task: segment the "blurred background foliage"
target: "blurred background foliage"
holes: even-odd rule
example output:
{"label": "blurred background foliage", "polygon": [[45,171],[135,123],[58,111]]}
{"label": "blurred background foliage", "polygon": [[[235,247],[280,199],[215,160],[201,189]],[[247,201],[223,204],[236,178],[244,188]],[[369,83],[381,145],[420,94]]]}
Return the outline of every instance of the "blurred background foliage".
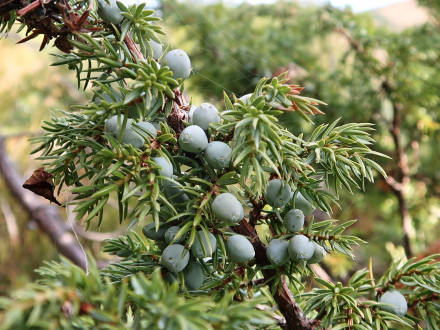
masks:
{"label": "blurred background foliage", "polygon": [[[161,10],[169,38],[163,42],[188,51],[194,70],[192,77],[185,82],[187,95],[196,104],[213,101],[221,108],[223,90],[238,97],[252,91],[262,76],[270,77],[288,70],[293,84],[305,85],[304,95],[320,99],[327,103],[325,116],[315,118],[315,122],[330,122],[341,116],[341,122],[373,122],[376,126],[376,149],[391,156],[392,160],[380,162],[400,188],[380,179],[375,184],[366,184],[365,192],[341,195],[342,210],[335,208],[332,218],[342,220],[359,219],[352,233],[371,243],[358,248],[355,263],[340,256],[329,256],[324,267],[334,277],[344,279],[349,271],[365,267],[372,256],[375,271],[380,274],[393,258],[401,257],[405,250],[417,256],[439,252],[440,184],[439,153],[440,16],[437,1],[421,0],[420,4],[432,9],[425,20],[404,29],[386,23],[375,13],[354,14],[350,9],[340,10],[328,6],[306,5],[283,0],[269,5],[242,4],[234,7],[219,3],[204,5],[200,2],[168,0],[163,3]],[[86,102],[88,96],[77,91],[72,73],[50,65],[52,48],[38,53],[39,40],[21,45],[13,44],[23,36],[10,35],[0,40],[0,64],[1,134],[8,136],[8,151],[24,177],[28,177],[39,165],[29,157],[30,145],[26,139],[40,133],[39,124],[58,109],[68,109],[71,104]],[[33,278],[32,270],[44,260],[52,259],[56,253],[48,238],[34,226],[9,194],[7,188],[1,183],[0,204],[0,293],[19,286]],[[283,124],[295,133],[310,132],[312,127],[290,112],[283,117]],[[19,231],[15,236],[6,224],[16,223]],[[94,249],[98,244],[83,238],[86,247]],[[112,222],[104,221],[103,231],[112,231]],[[110,219],[115,215],[108,211]]]}

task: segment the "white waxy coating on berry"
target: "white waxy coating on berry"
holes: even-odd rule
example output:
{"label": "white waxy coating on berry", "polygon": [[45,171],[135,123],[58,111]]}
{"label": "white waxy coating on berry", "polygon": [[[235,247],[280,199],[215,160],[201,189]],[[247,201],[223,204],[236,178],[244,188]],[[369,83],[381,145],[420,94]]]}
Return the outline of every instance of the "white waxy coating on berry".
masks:
{"label": "white waxy coating on berry", "polygon": [[168,66],[173,73],[173,78],[176,79],[180,78],[184,79],[188,78],[191,72],[191,62],[186,52],[180,49],[176,49],[167,53],[164,57],[162,63]]}
{"label": "white waxy coating on berry", "polygon": [[311,214],[314,212],[315,208],[299,191],[295,198],[295,207],[296,209],[300,209],[304,214],[306,216]]}
{"label": "white waxy coating on berry", "polygon": [[220,116],[218,115],[218,111],[216,107],[213,105],[209,103],[203,103],[195,109],[193,114],[192,117],[192,123],[195,125],[200,126],[204,131],[208,130],[211,123],[220,123]]}
{"label": "white waxy coating on berry", "polygon": [[402,317],[406,314],[408,310],[408,306],[407,302],[405,298],[399,291],[395,290],[390,290],[386,292],[379,298],[379,303],[386,303],[391,305],[382,306],[380,307],[384,310],[393,313],[398,316]]}
{"label": "white waxy coating on berry", "polygon": [[314,245],[314,251],[313,256],[309,259],[307,261],[308,264],[315,264],[321,262],[325,257],[327,253],[324,248],[320,245],[313,241],[312,242]]}
{"label": "white waxy coating on berry", "polygon": [[149,40],[149,43],[151,47],[152,51],[152,58],[155,60],[159,59],[162,56],[163,52],[163,48],[162,44],[159,43],[153,40]]}
{"label": "white waxy coating on berry", "polygon": [[193,256],[197,258],[202,258],[211,257],[213,253],[216,249],[217,247],[217,243],[216,239],[214,235],[210,233],[208,234],[209,238],[209,243],[204,232],[201,230],[202,231],[198,231],[193,245],[192,245],[190,250]]}
{"label": "white waxy coating on berry", "polygon": [[98,8],[97,12],[101,19],[110,24],[118,24],[122,21],[123,17],[121,14],[121,12],[116,3],[116,0],[108,0],[108,2],[105,0],[98,0]]}
{"label": "white waxy coating on berry", "polygon": [[192,118],[194,113],[194,112],[197,107],[198,106],[192,105],[191,106],[188,114],[189,122],[192,126],[193,124]]}
{"label": "white waxy coating on berry", "polygon": [[169,226],[165,226],[163,222],[159,222],[159,227],[157,232],[156,230],[156,226],[155,222],[152,222],[143,227],[142,232],[146,237],[151,239],[154,240],[164,240],[164,236]]}
{"label": "white waxy coating on berry", "polygon": [[[116,137],[119,137],[119,133],[122,127],[123,122],[124,120],[124,116],[122,115],[115,115],[108,119],[107,119],[104,125],[104,131]],[[127,125],[131,125],[131,120],[129,119],[128,118]]]}
{"label": "white waxy coating on berry", "polygon": [[268,204],[276,208],[281,207],[288,203],[291,198],[291,189],[289,185],[279,179],[275,179],[268,182],[264,196],[265,199]]}
{"label": "white waxy coating on berry", "polygon": [[145,121],[141,122],[139,122],[132,125],[136,128],[134,129],[138,129],[138,132],[151,137],[156,138],[157,136],[157,131],[153,124],[149,122]]}
{"label": "white waxy coating on berry", "polygon": [[251,102],[250,99],[253,94],[251,93],[244,95],[238,99],[241,100],[244,104],[248,105],[252,103]]}
{"label": "white waxy coating on berry", "polygon": [[173,174],[173,166],[172,164],[167,158],[163,157],[152,157],[153,161],[160,167],[159,172],[160,175],[163,176],[171,178]]}
{"label": "white waxy coating on berry", "polygon": [[303,235],[296,235],[290,239],[288,249],[290,257],[295,260],[300,261],[305,261],[309,259],[313,256],[315,249],[312,241],[307,237]]}
{"label": "white waxy coating on berry", "polygon": [[304,225],[304,215],[302,211],[298,209],[292,209],[286,213],[283,219],[283,223],[285,228],[290,232],[294,232],[298,231],[302,229]]}
{"label": "white waxy coating on berry", "polygon": [[226,143],[218,141],[214,141],[209,143],[204,153],[205,159],[209,165],[216,169],[222,169],[228,167],[230,163],[232,150]]}
{"label": "white waxy coating on berry", "polygon": [[216,217],[223,221],[227,221],[238,222],[242,220],[244,212],[243,211],[243,207],[236,197],[229,193],[222,193],[215,198],[212,204],[212,211]]}
{"label": "white waxy coating on berry", "polygon": [[172,244],[165,248],[162,253],[161,264],[165,267],[170,271],[176,273],[182,271],[187,265],[189,261],[189,252],[185,250],[185,246],[178,244]]}
{"label": "white waxy coating on berry", "polygon": [[[131,119],[128,119],[125,128],[124,134],[121,139],[121,144],[130,144],[134,147],[139,149],[143,148],[145,141],[143,137],[134,130],[133,125]],[[104,127],[104,131],[112,135],[119,140],[122,130],[122,126],[124,121],[124,115],[116,115],[106,120]]]}
{"label": "white waxy coating on berry", "polygon": [[133,129],[133,127],[130,123],[130,125],[127,124],[124,134],[124,135],[121,140],[122,145],[123,144],[130,144],[134,147],[139,149],[143,148],[145,141],[145,139]]}
{"label": "white waxy coating on berry", "polygon": [[188,289],[193,290],[197,290],[202,286],[205,279],[205,277],[203,273],[203,269],[199,262],[191,260],[188,264],[183,271],[185,281],[185,285]]}
{"label": "white waxy coating on berry", "polygon": [[289,260],[289,256],[288,249],[289,242],[285,240],[279,239],[272,239],[269,243],[267,248],[266,250],[266,254],[270,262],[275,265],[281,265],[285,263]]}
{"label": "white waxy coating on berry", "polygon": [[[177,233],[179,232],[181,228],[177,226],[173,226],[169,228],[168,228],[165,233],[164,238],[167,243],[171,243],[174,239],[175,238]],[[182,237],[180,237],[173,243],[180,243]]]}
{"label": "white waxy coating on berry", "polygon": [[240,235],[232,235],[226,243],[226,249],[228,257],[232,260],[240,263],[244,263],[252,259],[255,255],[255,251],[252,245],[248,239],[244,236]]}
{"label": "white waxy coating on berry", "polygon": [[194,153],[200,153],[204,151],[208,145],[208,140],[206,135],[202,128],[196,125],[192,125],[185,128],[181,133],[179,139],[179,145],[184,151]]}

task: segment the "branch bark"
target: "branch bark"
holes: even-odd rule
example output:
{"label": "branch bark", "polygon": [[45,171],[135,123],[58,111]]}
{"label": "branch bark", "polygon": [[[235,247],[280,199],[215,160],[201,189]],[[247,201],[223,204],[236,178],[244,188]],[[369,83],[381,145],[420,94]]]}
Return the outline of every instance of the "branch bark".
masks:
{"label": "branch bark", "polygon": [[22,188],[24,180],[15,170],[16,166],[12,162],[7,155],[4,136],[0,136],[0,172],[8,188],[13,195],[30,217],[36,221],[43,232],[47,234],[62,254],[81,268],[86,269],[87,263],[86,257],[81,247],[73,236],[67,230],[60,216],[58,208],[47,204],[39,197],[28,191]]}
{"label": "branch bark", "polygon": [[[277,304],[280,311],[286,320],[285,329],[296,330],[315,329],[317,324],[316,321],[310,319],[305,316],[301,308],[294,298],[284,279],[282,279],[282,286],[275,293],[273,297]],[[266,247],[261,241],[254,227],[251,226],[244,218],[237,226],[232,227],[233,231],[239,234],[250,237],[255,251],[255,255],[256,263],[260,266],[264,266],[271,265],[266,255]],[[272,279],[276,278],[277,274],[276,270],[272,269],[263,269],[262,272],[266,283],[270,284]]]}
{"label": "branch bark", "polygon": [[[377,92],[383,92],[388,99],[392,102],[393,108],[393,119],[389,130],[393,138],[397,164],[396,168],[397,172],[397,178],[389,177],[386,181],[397,198],[399,206],[399,213],[401,217],[403,234],[403,244],[407,257],[413,257],[413,251],[411,243],[411,238],[413,230],[411,218],[407,202],[407,192],[410,181],[410,173],[408,159],[401,142],[401,126],[403,105],[397,102],[393,97],[393,89],[389,80],[385,78],[383,82],[379,87]],[[335,32],[339,33],[346,39],[353,50],[358,56],[366,58],[366,50],[359,41],[355,40],[351,34],[345,29],[341,27],[335,28]],[[385,72],[384,68],[389,64],[386,64],[377,68],[371,66],[367,67],[376,78],[383,79],[380,72]]]}
{"label": "branch bark", "polygon": [[[393,101],[393,117],[390,132],[393,139],[398,171],[397,178],[389,177],[386,182],[388,183],[397,199],[398,199],[399,211],[401,217],[403,233],[403,244],[407,257],[413,257],[413,251],[411,243],[411,238],[413,230],[411,218],[407,202],[407,193],[410,182],[410,172],[408,158],[401,143],[401,117],[403,109],[403,104]],[[388,98],[392,101],[392,90],[389,83],[385,82],[382,87]]]}

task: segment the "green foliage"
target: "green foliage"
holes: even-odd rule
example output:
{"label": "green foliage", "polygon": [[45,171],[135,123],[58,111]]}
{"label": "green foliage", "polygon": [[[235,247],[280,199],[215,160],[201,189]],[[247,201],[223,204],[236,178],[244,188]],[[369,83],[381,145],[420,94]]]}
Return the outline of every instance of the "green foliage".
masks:
{"label": "green foliage", "polygon": [[[345,287],[340,283],[335,284],[316,278],[321,287],[313,290],[298,297],[302,302],[306,313],[316,313],[315,309],[320,308],[316,317],[323,320],[321,324],[324,328],[332,325],[339,324],[335,328],[343,328],[351,326],[358,329],[388,329],[390,325],[389,321],[401,328],[406,326],[412,328],[417,322],[424,321],[427,329],[436,329],[437,325],[440,320],[440,314],[438,309],[434,312],[434,308],[438,307],[438,294],[440,282],[438,278],[440,263],[435,261],[435,255],[418,261],[413,259],[403,263],[399,262],[391,265],[387,273],[375,283],[372,270],[363,269],[356,272],[349,280]],[[405,287],[403,291],[410,306],[417,308],[420,318],[408,316],[401,318],[380,308],[376,298],[399,283]]]}
{"label": "green foliage", "polygon": [[[327,252],[337,253],[354,258],[353,248],[364,240],[344,232],[355,220],[335,224],[336,220],[316,221],[312,219],[296,237],[283,226],[283,216],[294,207],[295,195],[301,194],[306,200],[326,213],[331,213],[342,189],[353,194],[353,188],[364,189],[366,181],[374,182],[374,170],[386,178],[386,173],[373,158],[387,156],[370,148],[374,142],[372,125],[368,123],[314,124],[323,113],[318,107],[326,103],[301,95],[302,88],[288,83],[287,71],[271,79],[261,78],[246,101],[224,93],[224,109],[209,127],[188,126],[190,104],[184,100],[182,79],[173,79],[173,71],[151,57],[150,40],[160,41],[156,35],[163,33],[152,10],[145,9],[145,4],[127,7],[122,3],[117,4],[124,18],[120,26],[105,24],[92,12],[87,28],[70,31],[66,38],[74,48],[67,54],[57,55],[55,66],[65,65],[76,72],[78,87],[91,88],[94,95],[88,105],[78,105],[44,122],[45,135],[33,139],[46,170],[52,174],[59,194],[66,188],[75,196],[77,219],[88,225],[96,221],[99,228],[105,220],[106,206],[113,196],[117,197],[120,223],[130,221],[128,227],[153,221],[156,231],[162,224],[173,230],[165,234],[166,241],[145,239],[135,233],[107,241],[103,251],[121,258],[99,272],[94,262],[85,272],[65,261],[49,263],[39,271],[44,279],[0,302],[0,320],[4,327],[153,328],[177,329],[266,328],[286,325],[291,329],[295,323],[292,319],[309,322],[291,297],[291,289],[307,315],[323,328],[389,328],[395,322],[401,326],[411,326],[424,320],[429,325],[438,321],[439,264],[431,257],[418,262],[411,260],[400,268],[395,265],[375,285],[371,271],[362,270],[355,273],[345,286],[317,278],[312,289],[304,281],[314,275],[314,268],[305,262],[313,255],[316,243]],[[398,283],[408,287],[407,300],[419,310],[417,316],[400,317],[382,309],[376,298]],[[261,225],[273,239],[290,239],[289,251],[291,258],[281,265],[270,264],[265,253],[266,247],[255,228]],[[214,167],[203,158],[208,139],[228,144],[231,149],[231,163],[227,166]],[[138,132],[144,144],[136,145],[122,138],[131,126],[144,121],[157,124],[157,134]],[[223,216],[214,201],[220,196],[231,196],[235,204],[234,217]],[[283,123],[286,115],[303,121],[313,130],[287,129]],[[357,52],[371,73],[378,72],[369,52]],[[300,240],[308,245],[307,257],[298,258],[299,250],[290,243]],[[168,183],[187,197],[180,203],[164,188]],[[116,133],[107,129],[110,117],[119,120]],[[264,193],[278,182],[282,196]],[[172,176],[162,171],[162,160],[170,161]],[[185,138],[204,142],[188,148],[182,144]],[[88,15],[83,4],[74,8],[79,15]],[[193,253],[199,249],[213,252],[211,258],[201,258],[209,253]],[[136,115],[129,119],[134,106]]]}
{"label": "green foliage", "polygon": [[207,297],[199,296],[191,298],[180,293],[177,285],[166,285],[160,275],[160,271],[156,270],[148,275],[140,274],[133,276],[117,285],[112,284],[109,277],[102,277],[95,263],[91,263],[87,273],[63,258],[60,262],[51,262],[38,270],[43,279],[18,291],[10,298],[2,298],[0,302],[0,319],[1,329],[20,328],[49,328],[116,329],[130,328],[167,329],[213,329],[233,325],[233,327],[246,329],[262,327],[266,328],[272,324],[267,312],[256,310],[254,306],[264,299],[255,299],[238,303],[233,301],[231,296],[227,296],[215,303]]}
{"label": "green foliage", "polygon": [[[188,52],[197,71],[186,87],[216,100],[223,89],[240,96],[253,90],[261,78],[291,69],[290,75],[295,82],[306,86],[307,95],[327,101],[326,116],[314,116],[313,121],[327,125],[340,117],[340,126],[356,122],[374,123],[375,130],[369,132],[378,142],[377,150],[393,158],[380,164],[390,176],[398,181],[402,175],[393,133],[393,119],[395,109],[398,114],[400,149],[408,160],[409,170],[405,198],[413,227],[407,230],[414,252],[422,251],[436,241],[439,222],[436,215],[438,178],[436,174],[439,162],[435,152],[439,139],[439,105],[438,88],[439,74],[438,1],[421,1],[435,17],[427,23],[400,31],[390,31],[385,26],[376,24],[369,14],[355,14],[348,10],[339,10],[330,6],[304,8],[293,2],[279,1],[275,4],[255,6],[245,4],[232,8],[219,3],[198,8],[170,1],[165,5],[165,22],[179,30],[180,41],[188,43]],[[394,228],[402,221],[395,192],[379,177],[373,185],[357,178],[356,171],[363,171],[361,159],[350,159],[342,173],[333,172],[334,178],[329,177],[333,190],[342,186],[347,189],[354,184],[367,188],[366,194],[353,191],[354,196],[341,191],[341,204],[355,203],[353,209],[341,210],[341,217],[365,217],[372,225],[368,232],[364,231],[363,237],[373,243],[366,254],[376,254],[383,250],[387,241],[400,244],[402,231]],[[278,117],[280,123],[296,135],[311,133],[315,128],[300,121],[294,112],[286,112]],[[327,149],[319,154],[327,160],[322,165],[331,168],[332,152]],[[367,173],[367,182],[374,178]],[[377,158],[373,156],[371,161],[378,163]],[[371,204],[379,206],[371,209]]]}

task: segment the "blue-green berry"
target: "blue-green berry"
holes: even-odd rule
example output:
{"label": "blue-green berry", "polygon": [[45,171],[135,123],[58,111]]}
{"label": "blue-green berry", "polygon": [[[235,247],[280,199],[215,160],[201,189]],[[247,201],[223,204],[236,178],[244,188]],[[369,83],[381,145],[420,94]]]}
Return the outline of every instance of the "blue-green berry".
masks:
{"label": "blue-green berry", "polygon": [[320,245],[313,241],[314,248],[314,252],[311,258],[307,260],[307,263],[310,264],[315,264],[321,262],[325,257],[327,253],[325,249]]}
{"label": "blue-green berry", "polygon": [[180,49],[176,49],[167,53],[164,57],[162,63],[168,66],[173,73],[173,78],[176,79],[180,78],[184,79],[188,78],[192,70],[191,66],[191,62],[186,52]]}
{"label": "blue-green berry", "polygon": [[223,169],[229,166],[231,158],[232,149],[226,143],[218,141],[210,142],[204,152],[205,159],[209,165],[216,169]]}
{"label": "blue-green berry", "polygon": [[386,292],[379,298],[379,302],[381,303],[390,304],[388,305],[381,306],[382,309],[386,311],[390,312],[400,317],[402,317],[406,314],[408,310],[408,306],[407,302],[405,298],[399,291],[395,290],[390,290]]}
{"label": "blue-green berry", "polygon": [[300,209],[303,212],[305,216],[307,216],[313,213],[315,209],[315,207],[299,192],[298,192],[295,198],[295,207],[296,209]]}
{"label": "blue-green berry", "polygon": [[304,224],[304,215],[302,211],[298,209],[292,209],[286,213],[283,219],[283,223],[287,231],[291,232],[295,232],[300,230],[303,228]]}
{"label": "blue-green berry", "polygon": [[117,5],[115,0],[98,0],[98,8],[97,12],[101,19],[107,23],[112,24],[118,24],[122,21],[123,17],[120,10]]}
{"label": "blue-green berry", "polygon": [[150,53],[152,58],[155,60],[159,59],[162,56],[163,52],[163,45],[153,40],[149,40],[149,44],[151,48],[151,52]]}
{"label": "blue-green berry", "polygon": [[202,128],[196,125],[192,125],[185,128],[181,133],[179,139],[179,145],[184,151],[197,154],[203,152],[207,148],[208,144],[208,140],[206,135]]}
{"label": "blue-green berry", "polygon": [[192,123],[200,127],[204,130],[207,131],[211,123],[220,123],[220,116],[219,116],[217,108],[213,105],[209,103],[203,103],[195,109],[193,114],[192,117]]}
{"label": "blue-green berry", "polygon": [[199,262],[195,261],[196,260],[191,260],[188,264],[183,271],[185,283],[185,286],[190,290],[197,290],[202,286],[205,279],[204,272],[203,274],[203,269]]}
{"label": "blue-green berry", "polygon": [[[164,237],[166,242],[169,243],[170,243],[175,239],[176,235],[180,230],[181,228],[177,226],[172,226],[166,230]],[[180,237],[173,243],[181,243],[182,239],[182,237]]]}
{"label": "blue-green berry", "polygon": [[313,242],[306,236],[302,235],[296,235],[290,239],[288,249],[289,254],[291,258],[297,261],[305,261],[309,259],[313,256],[315,249]]}
{"label": "blue-green berry", "polygon": [[172,244],[165,248],[163,251],[161,259],[161,264],[165,267],[171,272],[176,273],[182,271],[187,265],[189,261],[189,251],[186,251],[184,246],[179,244]]}
{"label": "blue-green berry", "polygon": [[159,227],[157,231],[156,230],[156,223],[152,222],[143,227],[142,232],[147,238],[154,240],[164,240],[164,235],[168,228],[163,222],[159,222]]}
{"label": "blue-green berry", "polygon": [[234,222],[238,222],[242,220],[244,214],[243,207],[236,197],[229,193],[222,193],[215,198],[212,204],[212,210],[214,215],[218,218],[223,221]]}
{"label": "blue-green berry", "polygon": [[159,172],[160,175],[163,176],[171,178],[173,174],[173,166],[172,164],[167,158],[163,157],[152,157],[153,161],[160,167]]}
{"label": "blue-green berry", "polygon": [[285,263],[289,260],[289,256],[288,249],[289,242],[285,240],[279,239],[272,239],[269,243],[266,250],[266,254],[270,262],[275,265],[281,265]]}
{"label": "blue-green berry", "polygon": [[264,196],[267,203],[273,207],[278,208],[283,206],[288,203],[291,198],[291,190],[290,186],[286,183],[279,179],[275,179],[268,182]]}
{"label": "blue-green berry", "polygon": [[216,249],[217,247],[217,243],[216,239],[214,235],[210,233],[208,233],[209,241],[209,243],[204,231],[200,230],[201,231],[198,231],[194,242],[190,250],[193,256],[197,258],[202,258],[211,257],[213,253]]}
{"label": "blue-green berry", "polygon": [[251,243],[245,236],[239,235],[232,235],[226,243],[226,251],[229,258],[234,261],[241,263],[247,262],[252,259],[255,255],[255,251]]}
{"label": "blue-green berry", "polygon": [[133,127],[140,133],[147,136],[148,137],[156,138],[157,136],[157,131],[153,124],[149,122],[145,121],[141,122],[140,122],[133,124]]}

